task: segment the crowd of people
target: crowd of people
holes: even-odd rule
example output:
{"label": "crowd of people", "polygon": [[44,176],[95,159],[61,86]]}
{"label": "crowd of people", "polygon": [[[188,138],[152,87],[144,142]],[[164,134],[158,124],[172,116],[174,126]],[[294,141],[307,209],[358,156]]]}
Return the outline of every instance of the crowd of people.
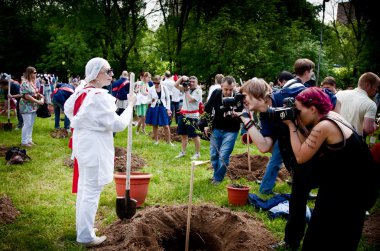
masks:
{"label": "crowd of people", "polygon": [[[115,133],[125,130],[132,120],[134,110],[137,116],[136,134],[146,134],[146,125],[153,126],[152,144],[160,144],[157,127],[163,127],[166,141],[172,147],[170,128],[174,120],[177,125],[177,132],[181,137],[181,151],[175,158],[185,158],[189,138],[193,138],[195,149],[192,160],[199,159],[201,142],[199,125],[203,124],[203,133],[210,139],[210,158],[213,169],[212,184],[217,185],[224,180],[239,131],[243,131],[261,152],[271,154],[259,191],[263,194],[273,194],[277,175],[283,163],[291,174],[292,182],[288,221],[286,225],[284,241],[276,244],[272,248],[286,247],[296,251],[302,243],[302,250],[356,250],[360,239],[367,207],[360,203],[354,203],[343,211],[339,209],[343,203],[365,192],[365,173],[357,169],[366,159],[363,137],[374,133],[378,128],[376,117],[379,105],[372,100],[379,92],[380,79],[376,74],[369,72],[363,73],[358,82],[358,87],[353,90],[338,91],[334,77],[327,76],[318,87],[312,81],[315,65],[311,60],[302,58],[295,61],[294,74],[284,71],[277,76],[277,82],[274,88],[263,79],[255,78],[248,80],[240,88],[232,76],[215,75],[215,83],[210,86],[202,115],[203,92],[196,76],[174,76],[168,71],[161,75],[152,76],[149,72],[143,72],[132,88],[128,71],[123,71],[118,79],[114,79],[114,72],[106,59],[92,58],[85,67],[85,79],[73,78],[67,83],[59,83],[53,75],[38,77],[35,67],[27,67],[20,85],[12,81],[10,93],[4,97],[16,100],[19,128],[22,128],[21,145],[27,147],[33,146],[32,133],[38,105],[46,103],[54,105],[55,129],[60,127],[60,112],[65,111],[64,128],[72,131],[72,148],[77,170],[76,190],[77,194],[76,211],[77,241],[87,246],[97,246],[105,240],[106,236],[96,237],[94,223],[100,195],[104,185],[112,181]],[[305,210],[310,190],[318,187],[318,193],[313,213],[306,232]],[[343,183],[347,180],[362,180],[360,185],[347,187]],[[2,79],[1,88],[7,90],[8,82]],[[280,115],[285,103],[288,107],[288,113]],[[259,114],[259,123],[254,118],[254,114]],[[341,217],[334,216],[339,210]],[[342,187],[348,189],[343,194]],[[237,109],[240,104],[244,109]]]}

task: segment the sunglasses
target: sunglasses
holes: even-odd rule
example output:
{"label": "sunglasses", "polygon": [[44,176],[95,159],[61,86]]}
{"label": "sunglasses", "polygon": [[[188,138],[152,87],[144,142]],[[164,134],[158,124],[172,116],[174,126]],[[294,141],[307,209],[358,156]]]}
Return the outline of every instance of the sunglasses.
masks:
{"label": "sunglasses", "polygon": [[113,69],[111,68],[108,69],[104,72],[109,76],[113,76],[114,74],[113,73]]}
{"label": "sunglasses", "polygon": [[161,83],[159,82],[154,82],[154,84],[158,84],[157,85]]}

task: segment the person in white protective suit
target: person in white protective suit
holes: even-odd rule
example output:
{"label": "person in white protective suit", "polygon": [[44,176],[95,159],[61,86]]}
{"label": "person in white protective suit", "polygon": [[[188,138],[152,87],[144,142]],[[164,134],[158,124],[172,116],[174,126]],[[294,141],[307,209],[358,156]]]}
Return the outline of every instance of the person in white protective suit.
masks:
{"label": "person in white protective suit", "polygon": [[89,60],[85,68],[85,78],[86,84],[83,89],[79,90],[70,97],[66,102],[64,108],[65,113],[70,120],[73,131],[73,155],[77,159],[79,168],[79,176],[77,197],[76,204],[76,222],[77,242],[86,246],[99,246],[106,238],[106,236],[97,237],[95,233],[94,224],[101,192],[104,186],[113,181],[114,159],[114,143],[113,132],[119,132],[125,130],[132,118],[133,107],[136,102],[136,98],[133,93],[128,95],[128,108],[119,116],[115,113],[116,109],[115,98],[101,87],[110,85],[112,79],[113,73],[109,63],[105,59],[97,57]]}

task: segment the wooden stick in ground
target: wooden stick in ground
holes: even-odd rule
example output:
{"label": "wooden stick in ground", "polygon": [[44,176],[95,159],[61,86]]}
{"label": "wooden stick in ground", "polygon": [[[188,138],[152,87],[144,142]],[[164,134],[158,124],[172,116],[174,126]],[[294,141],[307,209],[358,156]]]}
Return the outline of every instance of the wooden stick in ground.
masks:
{"label": "wooden stick in ground", "polygon": [[191,213],[192,201],[193,187],[194,173],[195,163],[196,162],[192,161],[191,173],[190,182],[190,189],[189,196],[188,209],[187,220],[186,237],[185,247],[185,251],[188,251],[189,249],[189,241],[190,227]]}

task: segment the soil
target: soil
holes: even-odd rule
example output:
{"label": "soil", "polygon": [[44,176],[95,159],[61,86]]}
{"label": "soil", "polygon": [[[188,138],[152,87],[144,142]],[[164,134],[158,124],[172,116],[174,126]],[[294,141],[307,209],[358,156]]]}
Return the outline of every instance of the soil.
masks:
{"label": "soil", "polygon": [[0,145],[0,157],[5,157],[7,150],[8,152],[9,147],[8,147],[4,145]]}
{"label": "soil", "polygon": [[[177,134],[177,126],[171,126],[170,129],[171,137],[171,141],[174,142],[181,142],[181,136]],[[159,127],[158,130],[158,136],[159,140],[166,140],[164,129],[163,127]],[[149,135],[152,137],[153,137],[153,132]]]}
{"label": "soil", "polygon": [[[115,147],[115,160],[114,167],[116,172],[126,172],[126,160],[127,148]],[[132,157],[131,162],[131,172],[136,171],[140,169],[144,166],[146,165],[146,161],[142,158],[137,155],[132,153],[131,156]],[[72,158],[66,158],[68,159],[64,160],[64,165],[69,166],[67,167],[73,168],[73,160],[70,159]]]}
{"label": "soil", "polygon": [[6,196],[2,196],[1,198],[0,196],[0,224],[6,224],[14,222],[16,218],[20,213],[14,206],[11,200],[11,199]]}
{"label": "soil", "polygon": [[[227,171],[227,175],[233,180],[244,178],[250,181],[262,180],[263,176],[265,172],[266,166],[270,158],[266,156],[256,155],[250,155],[251,171],[249,171],[248,160],[248,156],[247,152],[242,154],[239,154],[231,156],[229,166]],[[290,175],[286,168],[283,166],[280,170],[278,175],[276,181],[280,182],[284,182],[286,180],[290,178]]]}
{"label": "soil", "polygon": [[[246,213],[234,212],[228,209],[217,207],[210,205],[192,206],[189,242],[189,250],[219,251],[262,250],[271,250],[269,246],[278,241],[264,226],[261,221]],[[107,240],[95,250],[127,250],[131,251],[152,250],[163,250],[170,251],[183,250],[185,246],[188,206],[165,206],[163,207],[154,207],[146,208],[140,211],[130,220],[118,220],[103,230],[102,234],[107,236]]]}
{"label": "soil", "polygon": [[68,137],[68,133],[66,129],[62,128],[57,128],[59,129],[54,129],[54,131],[51,131],[50,134],[52,138],[66,138]]}
{"label": "soil", "polygon": [[363,234],[368,244],[375,246],[375,250],[380,250],[380,211],[379,211],[368,216],[365,221],[363,230]]}
{"label": "soil", "polygon": [[[127,148],[115,147],[115,164],[114,162],[115,171],[120,172],[126,172],[126,162]],[[136,171],[146,165],[146,161],[142,158],[137,155],[132,153],[131,156],[131,170],[132,172]]]}

